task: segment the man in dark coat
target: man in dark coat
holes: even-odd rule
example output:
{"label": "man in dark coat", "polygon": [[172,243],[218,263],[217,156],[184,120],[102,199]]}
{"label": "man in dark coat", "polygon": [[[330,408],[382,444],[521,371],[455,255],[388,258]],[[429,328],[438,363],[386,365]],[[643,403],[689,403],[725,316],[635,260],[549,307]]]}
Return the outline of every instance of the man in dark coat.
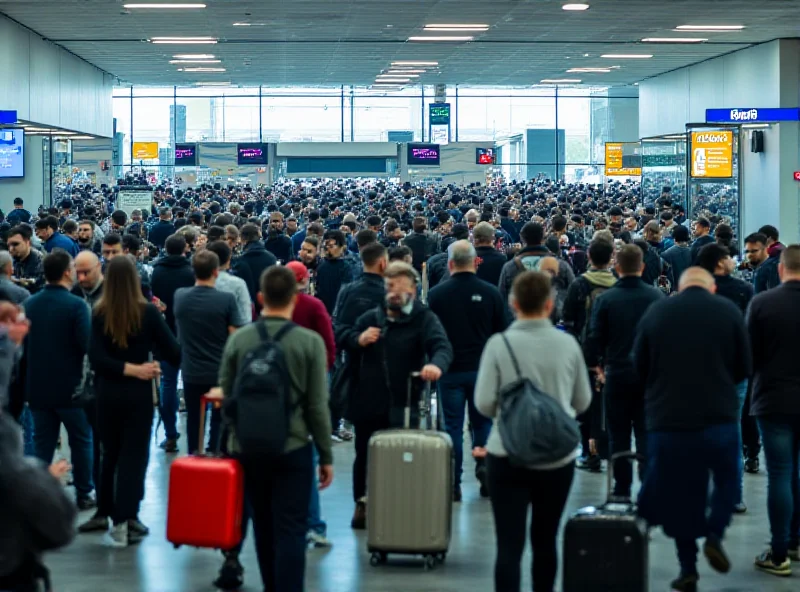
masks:
{"label": "man in dark coat", "polygon": [[261,310],[256,296],[259,290],[260,277],[267,268],[277,264],[277,258],[265,248],[261,241],[258,227],[253,224],[246,224],[241,228],[240,237],[244,245],[242,255],[235,260],[232,267],[236,275],[244,279],[247,284],[249,293],[257,311]]}

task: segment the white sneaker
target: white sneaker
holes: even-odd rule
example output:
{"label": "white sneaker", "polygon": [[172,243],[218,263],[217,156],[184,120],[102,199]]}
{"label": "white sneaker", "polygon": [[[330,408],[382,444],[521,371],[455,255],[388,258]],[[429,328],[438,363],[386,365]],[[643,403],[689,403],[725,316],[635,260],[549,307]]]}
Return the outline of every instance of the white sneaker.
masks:
{"label": "white sneaker", "polygon": [[318,548],[325,547],[332,547],[332,542],[323,535],[311,530],[307,534],[307,539],[308,543]]}
{"label": "white sneaker", "polygon": [[121,524],[112,526],[106,534],[104,535],[103,540],[104,545],[114,548],[126,548],[128,545],[128,524],[126,522]]}

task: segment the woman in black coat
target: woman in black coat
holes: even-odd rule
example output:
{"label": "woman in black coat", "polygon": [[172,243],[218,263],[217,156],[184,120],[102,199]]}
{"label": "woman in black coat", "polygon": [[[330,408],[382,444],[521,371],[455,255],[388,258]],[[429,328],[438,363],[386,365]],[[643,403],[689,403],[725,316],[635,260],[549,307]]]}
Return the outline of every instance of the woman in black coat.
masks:
{"label": "woman in black coat", "polygon": [[130,542],[138,542],[148,531],[138,520],[139,505],[143,498],[154,406],[154,382],[160,375],[159,363],[151,361],[155,356],[177,367],[181,361],[179,345],[156,306],[143,300],[134,261],[126,256],[117,256],[107,264],[103,294],[94,309],[89,357],[96,374],[95,383],[98,412],[98,426],[103,449],[100,485],[98,492],[98,513],[93,520],[112,519],[113,523],[105,540],[107,545],[124,548]]}

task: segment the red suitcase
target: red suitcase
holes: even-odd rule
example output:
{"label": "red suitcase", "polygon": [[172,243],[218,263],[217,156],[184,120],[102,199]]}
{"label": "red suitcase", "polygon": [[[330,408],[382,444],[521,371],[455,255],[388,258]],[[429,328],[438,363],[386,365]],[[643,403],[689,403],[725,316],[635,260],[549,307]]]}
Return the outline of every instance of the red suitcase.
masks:
{"label": "red suitcase", "polygon": [[[170,472],[167,523],[167,540],[176,546],[185,545],[226,550],[235,547],[241,542],[244,499],[244,477],[241,465],[235,460],[196,456],[176,459],[171,465]],[[207,401],[204,396],[201,402],[200,425],[200,447],[204,443],[205,410]]]}

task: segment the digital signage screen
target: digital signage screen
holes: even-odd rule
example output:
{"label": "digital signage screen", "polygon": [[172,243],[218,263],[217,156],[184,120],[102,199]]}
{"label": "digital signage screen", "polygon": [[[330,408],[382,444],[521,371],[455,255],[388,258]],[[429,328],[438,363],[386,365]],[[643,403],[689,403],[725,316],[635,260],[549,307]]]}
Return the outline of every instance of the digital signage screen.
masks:
{"label": "digital signage screen", "polygon": [[197,162],[197,144],[176,144],[175,149],[175,166],[196,166]]}
{"label": "digital signage screen", "polygon": [[237,146],[237,159],[238,165],[264,165],[268,164],[267,148],[267,144],[261,143],[239,143]]}
{"label": "digital signage screen", "polygon": [[495,164],[495,159],[496,157],[494,148],[476,148],[476,164],[481,165],[491,165]]}
{"label": "digital signage screen", "polygon": [[407,146],[407,161],[409,166],[440,166],[440,144],[428,144],[414,143]]}
{"label": "digital signage screen", "polygon": [[19,178],[24,177],[24,130],[17,128],[7,128],[5,129],[0,129],[0,178]]}
{"label": "digital signage screen", "polygon": [[429,105],[429,121],[430,125],[449,125],[451,113],[449,103],[433,103]]}

